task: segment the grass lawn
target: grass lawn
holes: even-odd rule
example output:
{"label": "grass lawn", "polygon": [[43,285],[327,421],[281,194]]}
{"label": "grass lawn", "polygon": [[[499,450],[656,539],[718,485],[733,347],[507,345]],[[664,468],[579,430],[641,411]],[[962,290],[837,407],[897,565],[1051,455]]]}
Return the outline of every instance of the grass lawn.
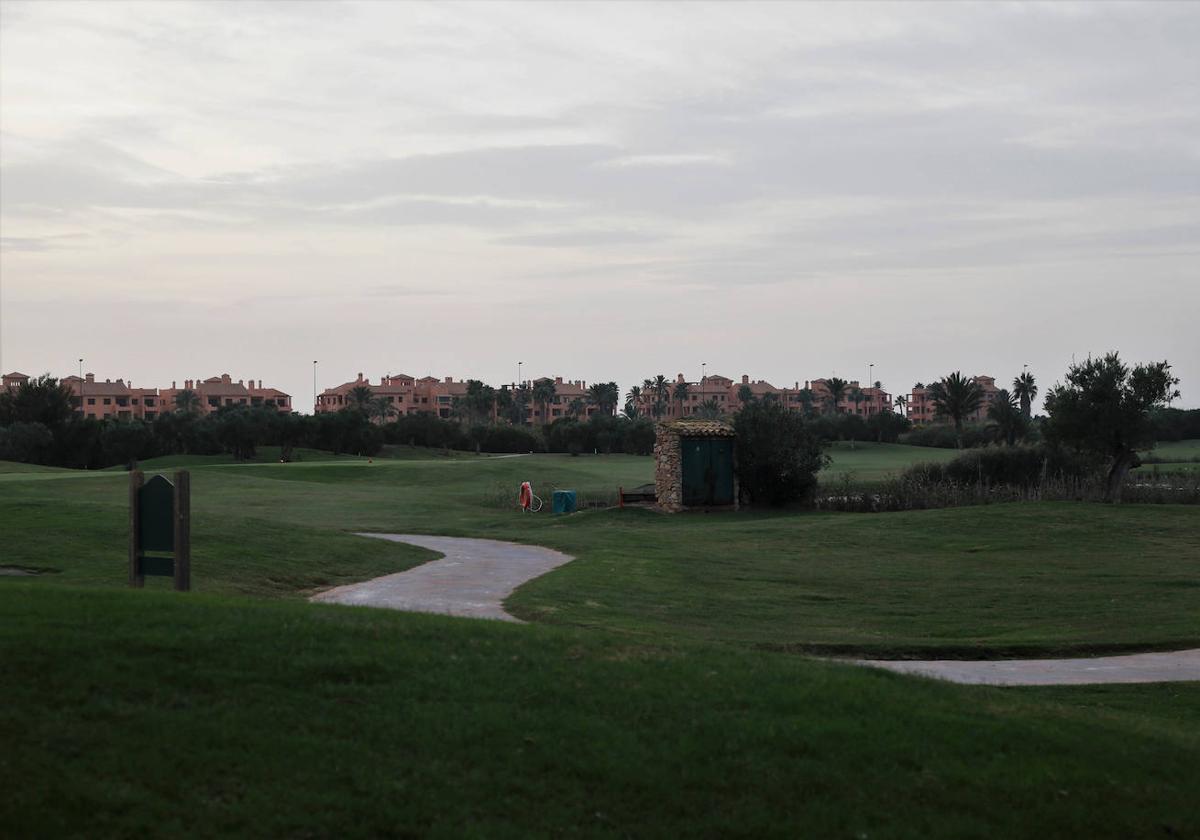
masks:
{"label": "grass lawn", "polygon": [[1139,469],[1139,473],[1200,471],[1200,440],[1192,440],[1160,442],[1151,451],[1143,453],[1143,459],[1149,458],[1154,460],[1146,463]]}
{"label": "grass lawn", "polygon": [[831,464],[818,475],[824,484],[847,480],[857,483],[878,481],[897,475],[914,464],[949,461],[959,454],[959,450],[911,446],[906,444],[840,441],[832,443],[827,451],[831,458]]}
{"label": "grass lawn", "polygon": [[[193,468],[193,584],[198,592],[296,597],[330,586],[397,571],[434,556],[418,548],[355,537],[348,530],[403,531],[518,540],[559,548],[579,560],[523,587],[509,601],[510,610],[531,620],[614,631],[635,639],[669,637],[740,645],[891,656],[996,656],[1181,647],[1200,643],[1200,593],[1194,561],[1200,554],[1200,520],[1194,507],[1057,504],[1004,505],[881,515],[814,513],[664,516],[639,510],[597,510],[566,517],[521,514],[515,507],[516,486],[527,478],[544,497],[555,487],[577,488],[583,498],[611,498],[617,485],[633,486],[647,481],[652,466],[646,457],[534,457],[218,466]],[[0,481],[0,523],[6,536],[6,564],[54,569],[34,582],[123,586],[125,578],[126,476],[113,475]]]}
{"label": "grass lawn", "polygon": [[0,822],[7,836],[520,837],[539,836],[742,837],[1185,837],[1200,834],[1196,789],[1200,776],[1200,684],[1024,691],[954,686],[779,654],[656,639],[633,644],[607,633],[207,595],[54,586],[22,581],[0,585],[0,743]]}
{"label": "grass lawn", "polygon": [[[171,593],[166,579],[149,579],[143,592],[125,589],[127,475],[119,472],[82,473],[0,465],[1,564],[44,570],[38,577],[0,577],[0,823],[6,836],[558,836],[1135,837],[1200,835],[1200,683],[1059,689],[962,687],[809,659],[795,651],[968,655],[1180,647],[1200,643],[1200,520],[1194,507],[1027,504],[881,515],[780,513],[663,516],[640,510],[589,510],[567,518],[519,513],[517,484],[529,479],[540,495],[565,487],[601,502],[652,477],[651,459],[626,456],[485,458],[409,452],[398,457],[236,465],[193,461],[193,594]],[[578,560],[519,589],[507,606],[535,623],[522,626],[302,602],[313,590],[405,569],[434,556],[423,549],[353,536],[353,530],[402,531],[510,539],[561,548]],[[906,456],[878,448],[875,463]]]}

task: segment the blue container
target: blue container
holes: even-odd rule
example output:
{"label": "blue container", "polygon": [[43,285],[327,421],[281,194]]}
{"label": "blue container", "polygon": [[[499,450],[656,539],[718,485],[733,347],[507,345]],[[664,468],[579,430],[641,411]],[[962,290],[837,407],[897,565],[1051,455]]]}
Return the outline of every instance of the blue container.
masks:
{"label": "blue container", "polygon": [[572,490],[556,490],[553,492],[552,505],[552,510],[554,514],[563,514],[576,512],[576,491]]}

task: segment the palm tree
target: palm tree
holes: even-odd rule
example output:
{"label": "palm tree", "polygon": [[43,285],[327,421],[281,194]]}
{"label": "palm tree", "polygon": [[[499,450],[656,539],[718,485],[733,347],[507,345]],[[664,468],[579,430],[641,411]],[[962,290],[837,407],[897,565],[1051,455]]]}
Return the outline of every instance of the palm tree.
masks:
{"label": "palm tree", "polygon": [[906,409],[909,401],[908,398],[903,395],[898,395],[894,401],[894,405],[898,408],[901,415],[906,415]]}
{"label": "palm tree", "polygon": [[995,395],[993,402],[988,408],[987,414],[994,426],[994,430],[998,438],[1009,445],[1014,445],[1018,437],[1023,437],[1026,418],[1022,411],[1018,408],[1018,402],[1015,394],[1010,394],[1006,389],[1000,389]]}
{"label": "palm tree", "polygon": [[630,387],[626,395],[626,409],[625,414],[629,417],[628,406],[632,405],[637,408],[639,415],[641,408],[641,404],[643,396],[643,387],[635,385]]}
{"label": "palm tree", "polygon": [[380,396],[372,399],[368,405],[367,409],[367,413],[381,424],[386,423],[387,419],[398,412],[389,397],[384,396]]}
{"label": "palm tree", "polygon": [[1031,372],[1025,371],[1013,380],[1013,394],[1019,401],[1021,414],[1028,420],[1031,416],[1032,403],[1038,392],[1035,378]]}
{"label": "palm tree", "polygon": [[588,388],[587,401],[597,407],[599,414],[611,416],[614,412],[620,396],[619,388],[615,382],[595,383]]}
{"label": "palm tree", "polygon": [[349,406],[365,413],[367,409],[374,397],[374,394],[370,387],[363,385],[358,385],[351,389],[347,396]]}
{"label": "palm tree", "polygon": [[829,392],[828,400],[829,404],[829,413],[839,413],[838,404],[841,400],[848,386],[848,381],[835,376],[825,380],[825,385]]}
{"label": "palm tree", "polygon": [[514,403],[512,391],[506,386],[498,390],[495,397],[497,416],[508,418],[512,423],[512,408]]}
{"label": "palm tree", "polygon": [[700,403],[694,415],[704,419],[715,420],[719,420],[722,416],[722,412],[719,404],[715,398],[710,398]]}
{"label": "palm tree", "polygon": [[186,414],[195,414],[199,412],[201,407],[201,399],[192,389],[182,389],[175,396],[175,409]]}
{"label": "palm tree", "polygon": [[860,388],[855,387],[850,390],[849,400],[855,404],[855,414],[859,414],[861,411],[861,403],[866,399],[865,395]]}
{"label": "palm tree", "polygon": [[738,388],[737,395],[739,402],[744,405],[754,401],[754,397],[753,392],[749,385],[743,384]]}
{"label": "palm tree", "polygon": [[587,403],[583,399],[576,397],[570,403],[568,407],[569,415],[577,419],[586,413]]}
{"label": "palm tree", "polygon": [[556,389],[554,381],[546,378],[535,381],[532,391],[532,396],[534,403],[541,406],[541,416],[543,424],[548,422],[548,405],[556,397]]}
{"label": "palm tree", "polygon": [[809,387],[805,387],[796,394],[796,399],[801,403],[804,416],[809,416],[812,412],[812,407],[816,399],[816,395]]}
{"label": "palm tree", "polygon": [[937,415],[951,418],[955,424],[957,448],[962,448],[962,429],[965,418],[977,410],[983,402],[984,394],[979,384],[957,371],[930,385],[929,393]]}
{"label": "palm tree", "polygon": [[661,417],[665,410],[666,404],[670,397],[670,384],[668,379],[664,375],[660,374],[653,379],[651,386],[655,397],[654,412],[655,417]]}
{"label": "palm tree", "polygon": [[641,413],[638,404],[632,401],[626,403],[622,414],[629,420],[635,420],[639,418]]}
{"label": "palm tree", "polygon": [[684,413],[684,406],[689,394],[689,387],[687,382],[677,382],[674,387],[673,391],[673,395],[679,407],[678,416],[682,417]]}

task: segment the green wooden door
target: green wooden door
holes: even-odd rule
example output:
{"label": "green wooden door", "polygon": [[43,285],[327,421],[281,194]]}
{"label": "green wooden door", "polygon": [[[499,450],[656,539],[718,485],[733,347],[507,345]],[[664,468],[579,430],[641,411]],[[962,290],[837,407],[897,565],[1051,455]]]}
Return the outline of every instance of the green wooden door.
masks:
{"label": "green wooden door", "polygon": [[699,506],[707,503],[708,489],[707,475],[710,458],[709,440],[700,438],[682,438],[680,442],[681,448],[683,496],[682,502],[686,506]]}
{"label": "green wooden door", "polygon": [[728,505],[733,503],[733,487],[732,440],[724,438],[681,438],[683,501],[684,506]]}
{"label": "green wooden door", "polygon": [[710,440],[710,465],[712,472],[712,486],[710,504],[717,505],[729,505],[733,503],[733,441],[728,438],[715,438]]}

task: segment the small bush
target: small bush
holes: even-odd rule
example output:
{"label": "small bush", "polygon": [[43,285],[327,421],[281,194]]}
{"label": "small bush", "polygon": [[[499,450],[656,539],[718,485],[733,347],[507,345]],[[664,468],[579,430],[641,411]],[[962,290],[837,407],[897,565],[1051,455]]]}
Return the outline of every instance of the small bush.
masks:
{"label": "small bush", "polygon": [[828,460],[821,450],[821,442],[802,417],[773,402],[753,402],[746,405],[735,417],[735,429],[737,433],[737,469],[741,493],[752,503],[777,506],[811,501],[817,486],[816,474]]}

